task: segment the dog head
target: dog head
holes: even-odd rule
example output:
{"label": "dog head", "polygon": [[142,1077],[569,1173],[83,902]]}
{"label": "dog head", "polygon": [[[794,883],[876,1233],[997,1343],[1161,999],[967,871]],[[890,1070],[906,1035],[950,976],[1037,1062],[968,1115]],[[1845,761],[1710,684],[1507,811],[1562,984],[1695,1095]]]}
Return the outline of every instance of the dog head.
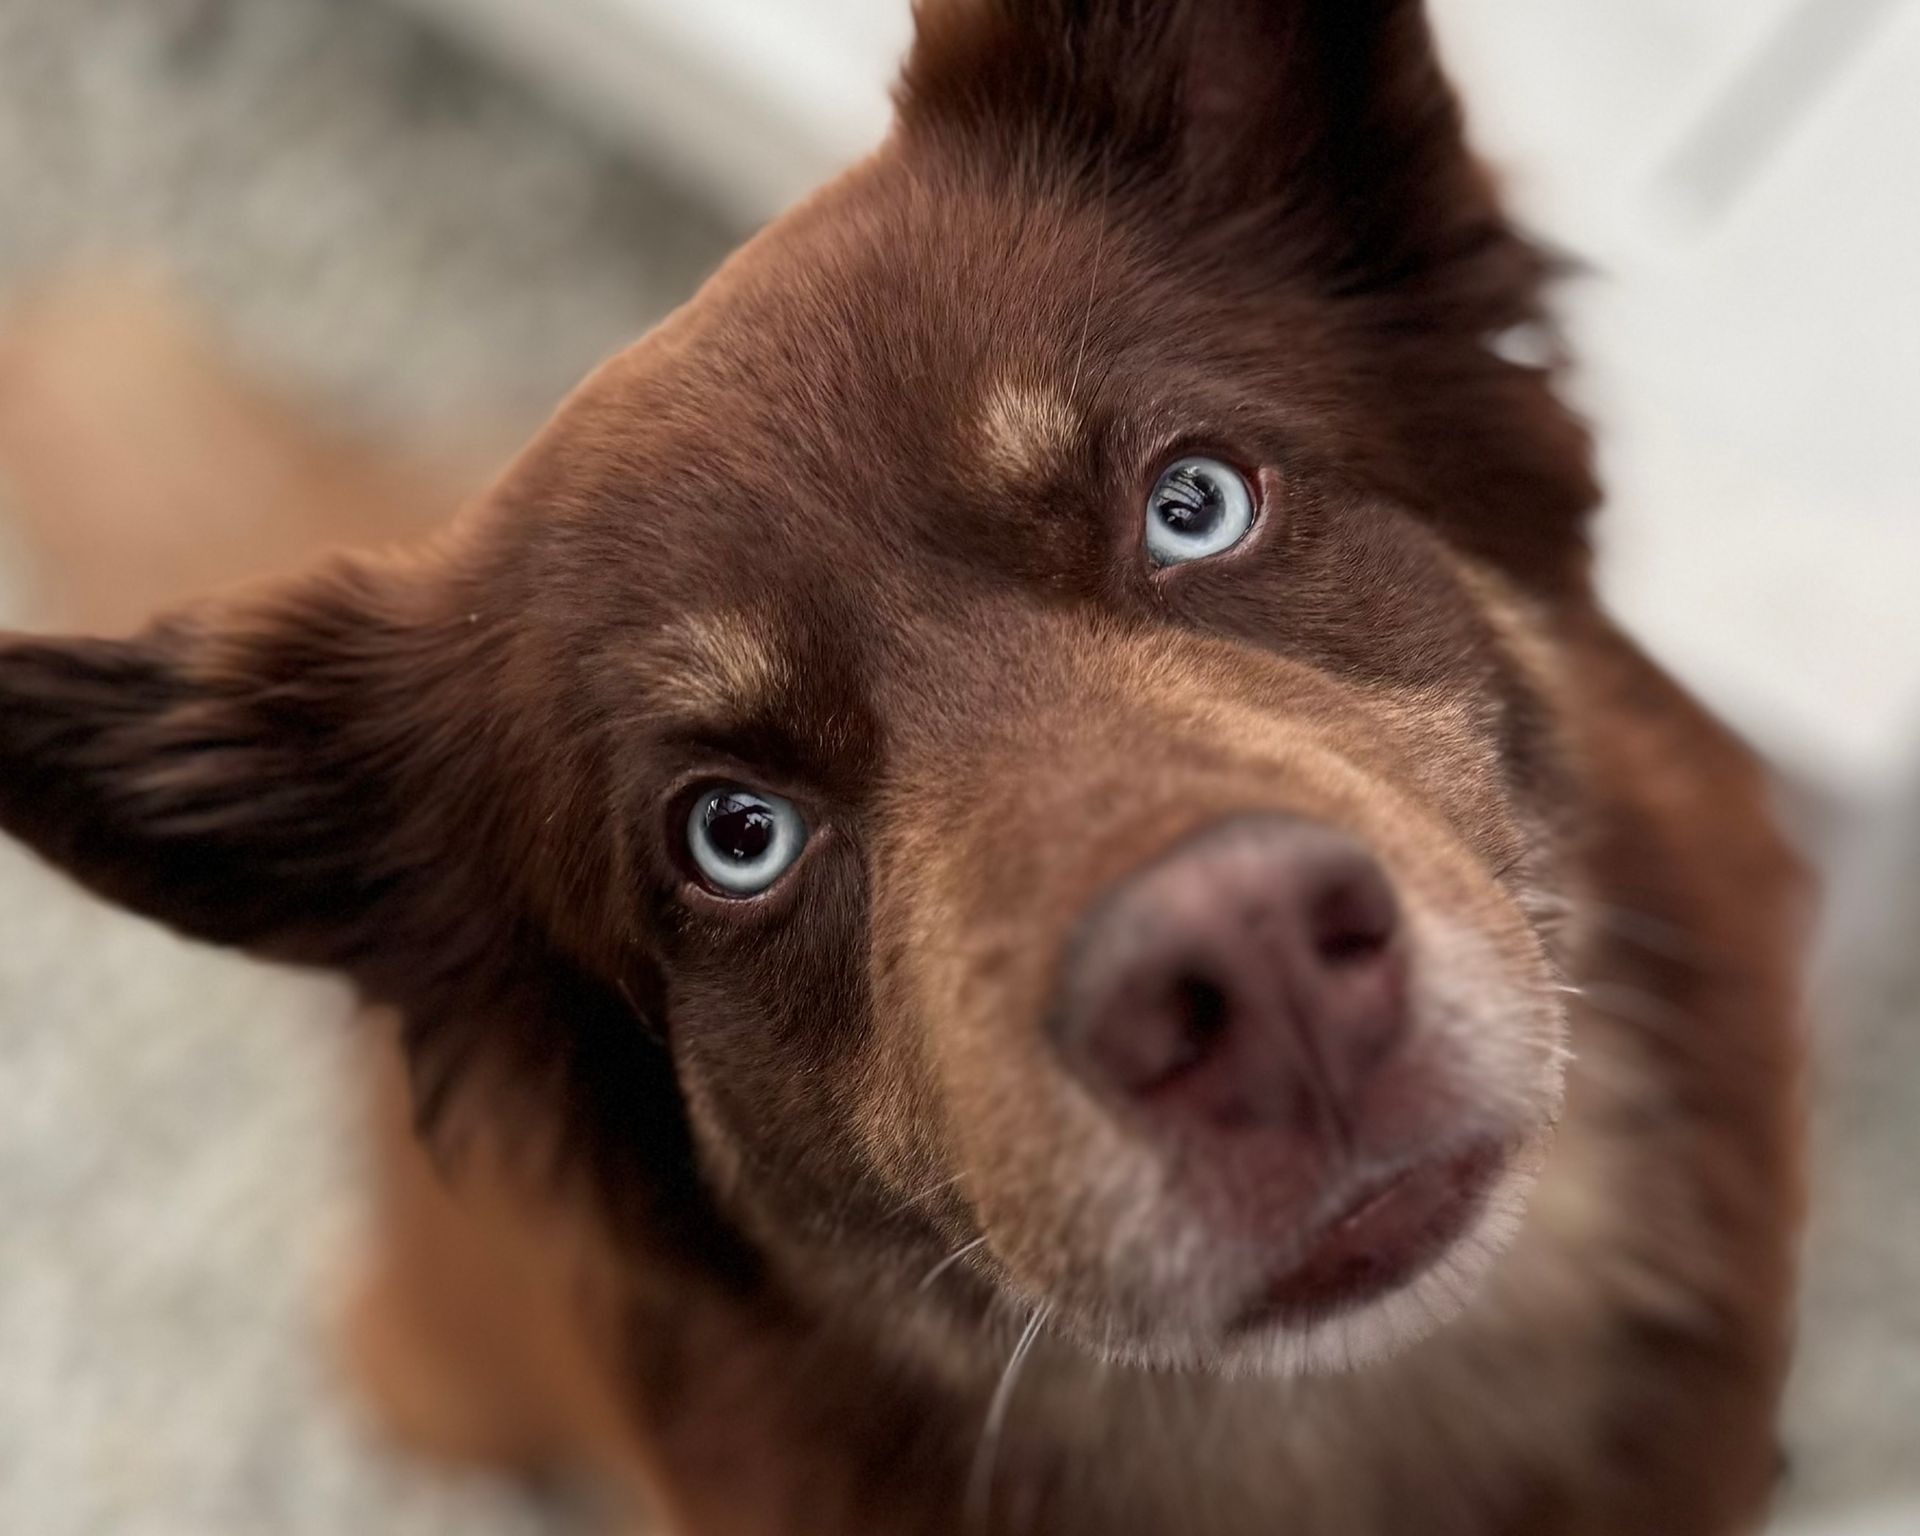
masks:
{"label": "dog head", "polygon": [[503,480],[439,545],[404,560],[355,560],[266,595],[190,612],[127,642],[10,642],[0,653],[0,821],[105,894],[196,935],[346,972],[408,1012],[427,1094],[470,1076],[546,1086],[540,1108],[600,1152],[610,1208],[685,1256],[719,1240],[778,1286],[955,1324],[1010,1303],[1117,1356],[1225,1368],[1302,1369],[1350,1362],[1420,1335],[1457,1309],[1518,1222],[1558,1110],[1564,1023],[1529,895],[1555,886],[1553,702],[1524,614],[1584,599],[1585,442],[1538,370],[1507,360],[1499,338],[1537,320],[1541,259],[1508,228],[1467,150],[1417,6],[1404,0],[1191,0],[1186,5],[957,0],[924,8],[893,135],[877,155],[754,239],[678,314],[587,382]]}

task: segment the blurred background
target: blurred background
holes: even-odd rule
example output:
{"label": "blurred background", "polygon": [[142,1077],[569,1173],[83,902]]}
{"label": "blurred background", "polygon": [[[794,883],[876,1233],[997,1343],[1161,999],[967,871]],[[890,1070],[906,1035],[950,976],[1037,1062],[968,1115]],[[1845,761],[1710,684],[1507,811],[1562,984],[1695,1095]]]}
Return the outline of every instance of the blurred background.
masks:
{"label": "blurred background", "polygon": [[[155,600],[301,559],[318,544],[428,526],[486,479],[583,371],[681,301],[738,237],[877,140],[908,22],[903,0],[0,0],[0,624],[124,628]],[[1605,587],[1630,628],[1774,758],[1830,892],[1817,1000],[1819,1171],[1782,1531],[1920,1533],[1920,577],[1920,0],[1431,0],[1478,135],[1531,225],[1587,263],[1563,295],[1612,494],[1603,540]],[[91,902],[10,846],[0,846],[0,1531],[30,1533],[567,1532],[585,1527],[561,1502],[395,1460],[363,1428],[334,1371],[327,1309],[355,1252],[357,1105],[338,989],[190,947]]]}

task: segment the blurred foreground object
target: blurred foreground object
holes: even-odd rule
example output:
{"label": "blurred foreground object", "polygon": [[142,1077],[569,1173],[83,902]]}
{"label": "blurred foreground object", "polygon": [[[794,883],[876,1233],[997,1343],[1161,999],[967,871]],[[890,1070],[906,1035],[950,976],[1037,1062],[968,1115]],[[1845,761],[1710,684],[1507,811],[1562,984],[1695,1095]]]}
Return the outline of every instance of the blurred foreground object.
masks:
{"label": "blurred foreground object", "polygon": [[441,523],[479,474],[464,476],[329,434],[272,393],[243,379],[223,362],[180,307],[138,276],[100,272],[67,277],[0,323],[0,478],[37,590],[31,606],[34,621],[100,632],[130,631],[158,608],[250,578],[294,570],[325,548],[398,542]]}
{"label": "blurred foreground object", "polygon": [[[0,858],[0,1360],[0,1531],[46,1536],[405,1531],[418,1536],[549,1536],[568,1528],[520,1490],[481,1479],[443,1480],[388,1451],[347,1395],[329,1337],[362,1202],[350,1135],[359,1073],[341,985],[225,956],[109,909],[9,842]],[[437,522],[465,490],[466,476],[315,426],[313,413],[244,377],[185,309],[141,275],[94,270],[65,277],[0,317],[0,624],[128,630],[153,612],[227,584],[300,565],[340,541],[387,542]]]}

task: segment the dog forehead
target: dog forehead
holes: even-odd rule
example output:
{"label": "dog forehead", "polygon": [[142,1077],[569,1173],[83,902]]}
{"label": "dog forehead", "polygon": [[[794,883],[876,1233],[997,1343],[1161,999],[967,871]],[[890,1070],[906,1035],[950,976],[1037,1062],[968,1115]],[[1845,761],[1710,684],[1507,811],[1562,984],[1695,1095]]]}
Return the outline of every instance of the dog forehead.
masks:
{"label": "dog forehead", "polygon": [[671,372],[684,410],[703,413],[746,451],[829,470],[837,484],[872,474],[897,483],[921,465],[949,479],[976,480],[982,467],[1015,472],[1069,442],[1096,381],[1111,372],[1120,339],[1151,335],[1156,318],[1145,300],[1130,324],[1113,323],[1141,285],[1129,282],[1120,240],[1099,212],[1068,199],[1032,200],[1013,190],[946,195],[885,167],[852,178],[768,228],[733,256],[668,328]]}
{"label": "dog forehead", "polygon": [[749,241],[680,312],[588,380],[540,444],[541,520],[568,555],[555,569],[592,617],[615,612],[690,663],[688,695],[797,699],[823,670],[854,669],[883,689],[896,657],[908,678],[983,669],[997,645],[927,643],[927,635],[965,633],[984,598],[1044,606],[1063,580],[1108,558],[1102,458],[1133,459],[1162,359],[1197,342],[1152,264],[1094,210],[1070,201],[932,194],[923,182],[875,171],[830,190]]}
{"label": "dog forehead", "polygon": [[904,550],[917,535],[991,509],[1008,489],[1066,473],[1089,432],[1095,382],[1114,371],[1102,353],[1115,326],[1090,324],[1088,278],[1057,216],[1027,239],[992,238],[965,218],[913,218],[861,204],[835,217],[808,213],[751,241],[680,313],[600,370],[570,400],[537,452],[550,463],[541,516],[560,508],[572,523],[591,525],[603,543],[630,540],[651,574],[709,584],[735,566],[747,581],[779,583],[794,568],[824,561],[859,574]]}

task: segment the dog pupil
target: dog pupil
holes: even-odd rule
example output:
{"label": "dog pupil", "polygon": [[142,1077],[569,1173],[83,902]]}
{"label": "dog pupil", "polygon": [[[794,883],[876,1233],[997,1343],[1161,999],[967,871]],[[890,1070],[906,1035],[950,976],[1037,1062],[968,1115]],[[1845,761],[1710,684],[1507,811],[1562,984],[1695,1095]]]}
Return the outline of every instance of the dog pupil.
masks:
{"label": "dog pupil", "polygon": [[715,800],[705,819],[705,830],[713,846],[728,859],[742,863],[751,862],[763,855],[771,845],[774,835],[774,820],[767,805],[739,796],[724,796]]}
{"label": "dog pupil", "polygon": [[1157,511],[1162,521],[1174,532],[1188,536],[1204,536],[1212,530],[1222,514],[1223,498],[1218,485],[1209,478],[1204,478],[1192,471],[1184,471],[1173,477],[1165,487]]}

